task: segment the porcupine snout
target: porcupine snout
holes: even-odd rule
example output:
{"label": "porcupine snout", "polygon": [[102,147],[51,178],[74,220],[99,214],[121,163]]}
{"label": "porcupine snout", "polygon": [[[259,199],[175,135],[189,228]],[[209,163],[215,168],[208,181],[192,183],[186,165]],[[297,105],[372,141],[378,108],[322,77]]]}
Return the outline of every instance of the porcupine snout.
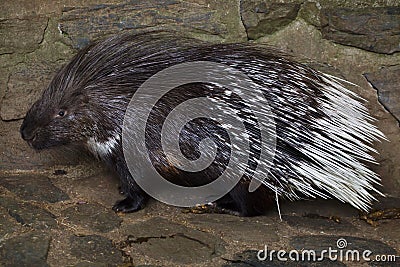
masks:
{"label": "porcupine snout", "polygon": [[20,128],[20,132],[22,139],[30,143],[33,141],[36,135],[36,128],[33,123],[26,119],[25,118]]}

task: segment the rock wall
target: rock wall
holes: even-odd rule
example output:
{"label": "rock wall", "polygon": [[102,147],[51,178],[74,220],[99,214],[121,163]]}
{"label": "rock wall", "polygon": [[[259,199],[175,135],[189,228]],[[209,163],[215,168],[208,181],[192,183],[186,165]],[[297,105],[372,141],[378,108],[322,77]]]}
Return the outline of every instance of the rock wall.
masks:
{"label": "rock wall", "polygon": [[396,0],[359,0],[355,1],[333,0],[307,1],[285,0],[278,1],[244,0],[240,1],[228,0],[156,0],[144,1],[140,0],[88,1],[71,0],[59,1],[41,0],[23,1],[3,1],[0,16],[0,170],[12,171],[40,169],[57,164],[77,164],[87,160],[85,156],[60,155],[55,151],[34,152],[20,139],[18,130],[25,113],[49,82],[54,73],[80,49],[92,40],[124,30],[172,29],[184,32],[193,37],[214,42],[253,42],[270,44],[296,56],[301,61],[313,62],[316,67],[344,78],[358,85],[351,88],[369,101],[368,107],[372,115],[378,119],[376,123],[390,141],[375,144],[380,153],[377,157],[380,165],[372,167],[382,176],[385,193],[400,195],[400,51],[400,2]]}

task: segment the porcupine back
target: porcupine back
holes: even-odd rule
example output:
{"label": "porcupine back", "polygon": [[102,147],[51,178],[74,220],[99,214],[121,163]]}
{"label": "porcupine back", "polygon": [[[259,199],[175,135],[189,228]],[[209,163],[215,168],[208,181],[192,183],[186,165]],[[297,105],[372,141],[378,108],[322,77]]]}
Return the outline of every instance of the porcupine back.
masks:
{"label": "porcupine back", "polygon": [[[316,71],[270,48],[263,48],[248,44],[210,44],[182,38],[174,38],[167,34],[147,34],[138,35],[118,35],[96,43],[81,51],[53,82],[47,94],[58,95],[60,99],[67,93],[82,91],[89,98],[91,105],[89,113],[93,121],[91,135],[87,143],[90,150],[106,161],[116,153],[122,153],[120,138],[124,112],[135,90],[146,80],[159,71],[179,63],[195,61],[211,61],[227,65],[241,71],[262,88],[263,94],[268,101],[275,120],[277,137],[275,155],[272,165],[263,182],[268,188],[289,199],[296,199],[302,197],[333,197],[363,210],[368,209],[370,201],[374,199],[370,191],[379,192],[372,186],[379,183],[378,176],[366,167],[365,162],[376,163],[369,152],[376,152],[372,147],[373,141],[384,138],[383,134],[374,126],[362,99],[344,87],[339,79]],[[178,94],[174,96],[174,101],[180,102],[191,96],[195,97],[203,95],[235,105],[239,108],[251,107],[250,103],[240,103],[240,97],[234,100],[223,96],[224,89],[211,84],[193,84],[189,86],[182,86]],[[259,151],[256,139],[260,136],[253,117],[244,114],[241,119],[248,120],[246,128],[250,134],[251,154],[248,166],[249,172],[243,179],[250,180],[251,170],[255,170]],[[209,177],[220,173],[229,155],[229,147],[224,144],[228,139],[219,139],[218,144],[222,146],[222,152],[216,159],[217,163],[196,177],[204,178],[202,182],[208,181]],[[171,164],[160,151],[162,148],[158,138],[153,138],[148,147],[153,161],[159,172],[171,168]],[[202,120],[186,130],[188,134],[198,133],[192,138],[188,137],[186,142],[197,141],[215,131],[220,134],[220,129],[209,125],[210,121]],[[156,136],[162,124],[161,115],[149,122],[154,126],[148,137]],[[187,174],[183,174],[181,179],[177,178],[178,183],[196,185],[199,181],[187,179]],[[178,170],[173,176],[178,176],[183,173]],[[186,88],[191,91],[184,94]],[[62,83],[62,88],[55,86]]]}

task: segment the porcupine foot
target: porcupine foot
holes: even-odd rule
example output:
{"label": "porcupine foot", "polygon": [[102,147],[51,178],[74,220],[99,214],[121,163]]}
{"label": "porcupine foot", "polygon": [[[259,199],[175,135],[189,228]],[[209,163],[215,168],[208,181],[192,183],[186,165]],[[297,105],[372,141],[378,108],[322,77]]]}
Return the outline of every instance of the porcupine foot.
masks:
{"label": "porcupine foot", "polygon": [[137,211],[143,208],[144,208],[145,204],[147,203],[148,197],[144,196],[141,194],[134,194],[136,195],[126,197],[125,199],[117,201],[113,207],[112,208],[115,212],[119,212],[128,213]]}

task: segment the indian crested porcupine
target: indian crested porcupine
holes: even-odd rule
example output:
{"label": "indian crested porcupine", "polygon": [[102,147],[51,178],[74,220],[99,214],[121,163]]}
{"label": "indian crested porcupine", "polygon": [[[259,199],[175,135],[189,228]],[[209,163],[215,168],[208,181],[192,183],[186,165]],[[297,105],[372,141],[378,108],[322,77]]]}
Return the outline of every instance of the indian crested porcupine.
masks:
{"label": "indian crested porcupine", "polygon": [[36,150],[72,144],[88,150],[118,173],[125,198],[115,203],[114,211],[131,212],[143,209],[149,196],[135,181],[133,175],[140,175],[140,171],[132,173],[127,165],[122,146],[122,136],[124,116],[131,98],[143,83],[157,73],[169,67],[186,62],[215,62],[240,71],[261,88],[262,94],[269,103],[276,129],[276,147],[271,165],[261,187],[253,192],[248,192],[249,182],[256,171],[260,155],[260,132],[256,116],[252,115],[252,103],[245,103],[240,95],[228,92],[224,86],[212,83],[190,83],[182,85],[168,92],[169,96],[160,100],[146,122],[146,151],[141,151],[149,156],[155,169],[167,180],[182,186],[198,186],[211,182],[223,172],[234,147],[230,146],[230,139],[223,124],[204,117],[193,120],[181,129],[179,141],[182,154],[189,159],[193,160],[199,157],[199,143],[205,138],[211,139],[217,146],[214,162],[202,171],[193,172],[182,170],[167,158],[163,150],[160,133],[165,117],[180,103],[192,98],[203,97],[211,99],[222,108],[224,103],[237,112],[233,115],[244,121],[246,133],[239,137],[249,139],[250,152],[245,171],[239,183],[227,194],[214,202],[217,207],[244,216],[260,215],[269,207],[276,194],[292,200],[307,197],[335,198],[348,203],[361,210],[367,210],[373,198],[371,192],[380,193],[372,186],[379,183],[379,177],[366,167],[366,163],[376,162],[369,152],[376,152],[372,147],[373,142],[385,137],[372,123],[373,119],[362,104],[364,100],[345,88],[342,80],[312,69],[273,49],[249,44],[210,44],[196,40],[178,37],[168,33],[153,32],[141,34],[120,34],[88,45],[57,73],[41,97],[27,113],[20,130],[22,137]]}

